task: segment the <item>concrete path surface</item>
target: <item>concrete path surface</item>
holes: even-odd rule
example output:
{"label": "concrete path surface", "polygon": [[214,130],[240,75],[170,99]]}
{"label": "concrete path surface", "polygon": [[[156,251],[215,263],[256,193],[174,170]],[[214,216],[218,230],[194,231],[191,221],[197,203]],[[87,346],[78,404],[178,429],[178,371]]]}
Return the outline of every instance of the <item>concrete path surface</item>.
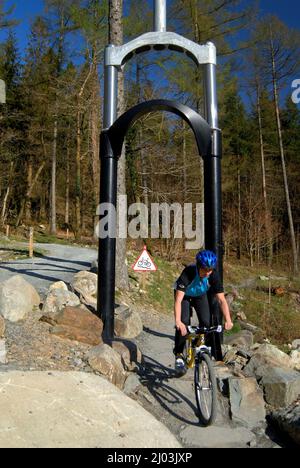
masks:
{"label": "concrete path surface", "polygon": [[[0,263],[0,282],[10,278],[12,276],[19,274],[23,276],[25,280],[32,284],[38,291],[43,298],[45,296],[51,284],[57,281],[62,281],[69,283],[75,274],[83,270],[89,270],[92,262],[97,259],[97,250],[89,248],[52,244],[35,244],[35,248],[42,250],[45,253],[41,256],[37,256],[32,259],[18,260]],[[18,244],[18,246],[24,246],[27,244]]]}
{"label": "concrete path surface", "polygon": [[137,403],[127,397],[119,390],[104,379],[92,374],[72,372],[65,373],[53,372],[22,372],[10,371],[0,373],[0,448],[181,448],[180,444],[167,428],[160,423]]}

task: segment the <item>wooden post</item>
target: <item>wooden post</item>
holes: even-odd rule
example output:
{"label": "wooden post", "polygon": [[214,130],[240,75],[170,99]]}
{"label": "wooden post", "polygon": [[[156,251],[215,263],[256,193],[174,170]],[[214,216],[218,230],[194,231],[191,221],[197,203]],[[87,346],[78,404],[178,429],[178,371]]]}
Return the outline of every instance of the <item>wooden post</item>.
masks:
{"label": "wooden post", "polygon": [[31,227],[29,233],[29,258],[33,258],[34,249],[33,248],[33,243],[34,231],[33,227]]}
{"label": "wooden post", "polygon": [[10,226],[8,224],[6,227],[6,238],[10,238],[9,237]]}
{"label": "wooden post", "polygon": [[141,272],[143,273],[140,273],[141,277],[141,288],[144,292],[146,289],[146,276],[145,272]]}

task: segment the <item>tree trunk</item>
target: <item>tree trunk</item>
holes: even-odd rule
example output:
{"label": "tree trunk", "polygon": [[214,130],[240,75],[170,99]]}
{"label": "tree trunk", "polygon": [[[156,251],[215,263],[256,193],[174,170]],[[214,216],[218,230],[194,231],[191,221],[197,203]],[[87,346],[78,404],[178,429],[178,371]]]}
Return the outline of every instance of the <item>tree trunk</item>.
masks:
{"label": "tree trunk", "polygon": [[[52,235],[56,235],[56,174],[57,152],[57,140],[58,130],[57,113],[55,116],[53,135],[52,159],[51,172],[51,186],[50,209],[50,232]],[[58,103],[56,103],[56,108],[58,107]]]}
{"label": "tree trunk", "polygon": [[[143,122],[141,122],[139,127],[138,134],[138,139],[140,150],[141,171],[142,177],[143,202],[149,209],[149,195],[148,182],[146,172],[147,172],[145,151],[143,145]],[[141,88],[140,76],[141,68],[139,62],[137,62],[136,73],[136,82],[138,93],[138,100],[137,104],[141,101],[142,97]]]}
{"label": "tree trunk", "polygon": [[77,98],[77,109],[76,132],[76,157],[75,161],[76,171],[76,177],[75,210],[75,235],[78,240],[81,236],[82,223],[81,214],[81,199],[82,195],[81,186],[81,161],[82,131],[82,116],[83,98],[84,92],[89,81],[92,75],[94,66],[93,62],[90,66],[88,73],[78,93]]}
{"label": "tree trunk", "polygon": [[21,208],[16,222],[16,227],[18,227],[19,226],[24,214],[25,207],[25,203],[27,199],[30,199],[33,190],[44,167],[46,163],[44,161],[39,168],[34,178],[30,187],[28,187],[25,197],[22,202],[21,204]]}
{"label": "tree trunk", "polygon": [[96,49],[94,52],[94,66],[93,73],[92,96],[91,123],[91,135],[92,157],[93,178],[94,198],[94,225],[96,226],[98,219],[96,215],[96,209],[99,203],[100,199],[100,171],[99,148],[99,124],[101,116],[99,111],[100,107],[100,82],[97,69],[96,56]]}
{"label": "tree trunk", "polygon": [[77,109],[77,117],[76,140],[76,158],[75,162],[76,168],[76,180],[75,209],[75,225],[76,239],[80,239],[81,235],[81,110],[80,99],[78,96]]}
{"label": "tree trunk", "polygon": [[242,217],[241,196],[241,180],[240,161],[240,157],[238,154],[238,171],[237,175],[238,195],[238,230],[237,251],[237,259],[240,260],[241,258],[241,254],[242,246],[241,248],[242,238]]}
{"label": "tree trunk", "polygon": [[[25,219],[26,223],[30,223],[31,221],[31,198],[29,197],[27,197],[25,201]],[[28,162],[27,181],[27,190],[28,188],[28,191],[32,184],[33,171],[32,158],[30,157]]]}
{"label": "tree trunk", "polygon": [[68,229],[70,222],[70,154],[69,145],[67,146],[66,163],[66,182],[65,203],[65,224]]}
{"label": "tree trunk", "polygon": [[[109,43],[118,46],[123,45],[123,26],[122,22],[123,8],[123,0],[109,0]],[[126,239],[121,239],[117,238],[116,249],[116,285],[118,288],[127,289],[129,288],[129,281],[126,256]],[[126,162],[125,151],[123,147],[122,154],[118,164],[118,198],[122,195],[126,195]],[[124,81],[124,77],[123,72],[119,72],[118,89],[119,100],[118,115],[122,115],[125,110]]]}
{"label": "tree trunk", "polygon": [[273,35],[272,30],[270,25],[270,44],[272,60],[272,72],[273,86],[274,102],[276,117],[277,128],[279,147],[281,159],[283,175],[284,188],[286,200],[287,208],[290,230],[291,242],[291,246],[293,258],[293,271],[296,276],[298,273],[298,263],[296,241],[294,225],[293,216],[291,206],[289,189],[287,173],[285,159],[285,154],[283,142],[281,119],[279,105],[279,101],[277,81],[277,74],[275,58],[275,53],[273,39]]}
{"label": "tree trunk", "polygon": [[267,235],[268,241],[268,265],[270,266],[272,265],[273,251],[273,240],[271,220],[271,214],[268,205],[267,189],[266,178],[265,155],[264,143],[262,123],[261,105],[260,98],[260,87],[257,82],[257,108],[259,129],[260,149],[261,157],[262,179],[262,187],[264,203],[265,217],[265,227]]}
{"label": "tree trunk", "polygon": [[9,195],[10,195],[12,182],[14,169],[14,164],[12,161],[10,164],[10,170],[9,175],[8,186],[4,197],[2,209],[1,214],[1,226],[3,227],[5,224],[6,219],[7,215],[7,210]]}

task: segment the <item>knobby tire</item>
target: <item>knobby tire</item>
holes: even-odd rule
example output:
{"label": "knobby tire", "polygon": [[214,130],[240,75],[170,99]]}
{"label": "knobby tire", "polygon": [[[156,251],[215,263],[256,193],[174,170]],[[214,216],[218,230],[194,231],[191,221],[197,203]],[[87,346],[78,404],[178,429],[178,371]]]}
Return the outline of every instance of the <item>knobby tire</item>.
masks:
{"label": "knobby tire", "polygon": [[196,356],[194,379],[196,400],[199,413],[200,422],[205,426],[210,426],[215,422],[217,413],[217,384],[216,377],[212,361],[209,355],[205,353],[199,353],[197,357]]}

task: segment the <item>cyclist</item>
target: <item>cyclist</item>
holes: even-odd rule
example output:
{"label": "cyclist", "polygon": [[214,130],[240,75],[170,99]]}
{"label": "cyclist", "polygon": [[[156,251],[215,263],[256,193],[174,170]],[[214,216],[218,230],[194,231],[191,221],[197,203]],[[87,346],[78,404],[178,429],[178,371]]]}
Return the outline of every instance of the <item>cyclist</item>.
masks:
{"label": "cyclist", "polygon": [[213,252],[206,250],[199,252],[196,257],[196,263],[185,268],[181,275],[175,283],[175,304],[174,309],[176,329],[174,355],[175,353],[175,369],[178,374],[183,374],[187,371],[183,354],[187,332],[187,326],[190,325],[190,309],[191,305],[195,309],[199,322],[199,326],[207,327],[211,327],[211,313],[207,293],[214,295],[218,301],[225,320],[225,330],[231,330],[233,327],[230,311],[225,297],[223,288],[218,274],[216,270],[217,258]]}

